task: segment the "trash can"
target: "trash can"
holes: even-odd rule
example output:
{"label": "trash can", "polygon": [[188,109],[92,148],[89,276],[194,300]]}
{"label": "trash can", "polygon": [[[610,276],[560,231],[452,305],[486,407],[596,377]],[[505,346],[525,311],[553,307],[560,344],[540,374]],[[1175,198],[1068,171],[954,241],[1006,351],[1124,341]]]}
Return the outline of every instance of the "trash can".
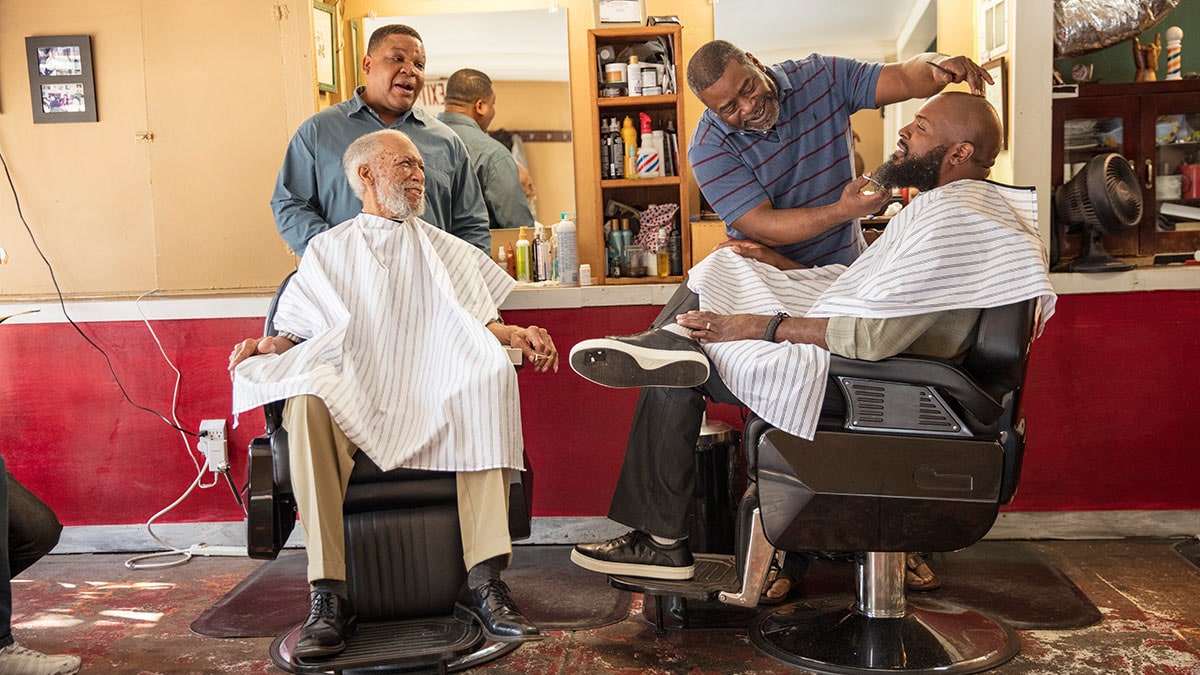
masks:
{"label": "trash can", "polygon": [[746,487],[745,467],[739,448],[741,434],[729,424],[721,421],[705,419],[696,445],[694,458],[697,478],[689,524],[689,542],[692,552],[730,554],[735,553],[735,526],[737,505]]}

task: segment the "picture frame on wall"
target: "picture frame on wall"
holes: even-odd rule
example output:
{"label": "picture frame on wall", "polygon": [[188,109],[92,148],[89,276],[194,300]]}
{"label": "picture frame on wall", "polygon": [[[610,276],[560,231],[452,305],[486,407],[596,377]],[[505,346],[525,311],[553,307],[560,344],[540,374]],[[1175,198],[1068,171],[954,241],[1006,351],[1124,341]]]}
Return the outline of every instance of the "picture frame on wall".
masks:
{"label": "picture frame on wall", "polygon": [[980,66],[993,78],[994,84],[986,87],[985,96],[999,114],[1003,129],[1001,144],[1001,150],[1008,150],[1009,123],[1008,106],[1008,91],[1006,73],[1006,58],[1002,56],[985,63]]}
{"label": "picture frame on wall", "polygon": [[33,119],[34,123],[55,123],[98,122],[98,117],[90,36],[85,35],[26,37],[26,46]]}
{"label": "picture frame on wall", "polygon": [[338,92],[338,82],[336,60],[337,32],[336,27],[336,9],[332,5],[314,0],[313,5],[314,37],[314,57],[316,68],[316,76],[319,92]]}
{"label": "picture frame on wall", "polygon": [[594,24],[598,27],[614,27],[641,26],[646,16],[645,0],[594,0]]}

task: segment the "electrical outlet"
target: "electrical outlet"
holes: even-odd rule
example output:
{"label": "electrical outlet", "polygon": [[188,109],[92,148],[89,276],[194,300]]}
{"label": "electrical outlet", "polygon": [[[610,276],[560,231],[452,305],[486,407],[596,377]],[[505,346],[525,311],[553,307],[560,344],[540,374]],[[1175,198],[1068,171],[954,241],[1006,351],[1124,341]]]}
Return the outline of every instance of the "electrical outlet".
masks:
{"label": "electrical outlet", "polygon": [[207,471],[220,472],[226,467],[228,462],[227,451],[226,424],[224,419],[210,419],[201,421],[200,430],[200,439],[197,446],[205,457]]}

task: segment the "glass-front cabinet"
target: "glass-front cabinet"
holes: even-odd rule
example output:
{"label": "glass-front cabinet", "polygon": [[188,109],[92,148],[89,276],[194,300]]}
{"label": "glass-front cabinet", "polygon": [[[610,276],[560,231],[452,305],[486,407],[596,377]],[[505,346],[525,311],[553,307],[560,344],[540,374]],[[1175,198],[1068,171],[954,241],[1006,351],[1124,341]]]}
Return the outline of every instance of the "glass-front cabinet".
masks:
{"label": "glass-front cabinet", "polygon": [[[1117,152],[1127,159],[1138,178],[1143,200],[1143,212],[1137,228],[1104,237],[1105,248],[1116,257],[1137,258],[1138,264],[1149,264],[1154,254],[1200,250],[1200,79],[1159,82],[1079,85],[1078,96],[1053,100],[1052,183],[1056,189],[1082,170],[1091,158],[1107,153]],[[1080,234],[1069,230],[1058,232],[1059,258],[1072,258],[1079,250]]]}

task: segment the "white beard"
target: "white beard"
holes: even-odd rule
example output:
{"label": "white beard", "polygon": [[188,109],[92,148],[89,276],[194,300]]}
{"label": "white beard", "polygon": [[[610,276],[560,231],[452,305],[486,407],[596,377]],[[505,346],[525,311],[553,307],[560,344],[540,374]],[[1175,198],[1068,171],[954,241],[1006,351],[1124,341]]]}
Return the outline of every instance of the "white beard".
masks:
{"label": "white beard", "polygon": [[391,217],[397,220],[406,221],[411,217],[423,215],[425,209],[424,188],[421,184],[421,194],[414,199],[415,203],[411,202],[406,189],[416,186],[410,182],[389,184],[377,189],[376,197],[382,207],[391,213]]}

